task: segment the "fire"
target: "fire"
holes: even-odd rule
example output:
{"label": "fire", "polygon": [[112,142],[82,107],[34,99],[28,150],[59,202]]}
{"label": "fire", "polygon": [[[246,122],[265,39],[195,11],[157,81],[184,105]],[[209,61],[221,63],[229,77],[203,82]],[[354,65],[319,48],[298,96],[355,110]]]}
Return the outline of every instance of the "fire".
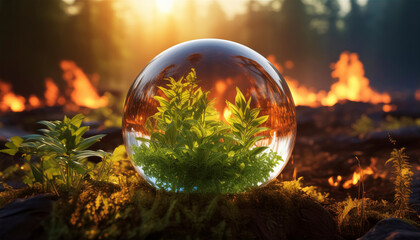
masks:
{"label": "fire", "polygon": [[227,84],[222,80],[220,80],[216,82],[215,86],[216,92],[220,95],[224,94],[224,92],[225,92],[227,88]]}
{"label": "fire", "polygon": [[325,91],[316,92],[312,89],[310,89],[302,85],[300,85],[298,81],[287,76],[285,78],[291,91],[296,105],[302,105],[314,107],[320,106],[320,99],[324,98],[326,94]]}
{"label": "fire", "polygon": [[46,90],[45,91],[44,96],[46,103],[47,106],[52,106],[56,105],[57,101],[59,97],[59,89],[52,79],[51,78],[47,78],[46,80],[45,78],[45,86]]}
{"label": "fire", "polygon": [[342,181],[342,178],[339,174],[336,179],[336,180],[335,182],[333,176],[331,176],[328,180],[328,184],[329,182],[330,186],[337,187],[339,186],[341,181]]}
{"label": "fire", "polygon": [[12,89],[11,84],[3,82],[0,81],[0,101],[1,105],[0,106],[0,110],[4,112],[10,110],[14,112],[20,112],[24,110],[25,108],[25,98],[16,94],[12,92]]}
{"label": "fire", "polygon": [[373,175],[374,173],[373,169],[369,166],[365,168],[360,168],[354,172],[352,178],[344,182],[342,186],[343,186],[344,189],[348,189],[352,187],[353,186],[357,185],[357,183],[361,180],[362,176],[365,177],[368,175]]}
{"label": "fire", "polygon": [[[295,80],[286,75],[284,76],[287,81],[295,101],[296,105],[317,106],[323,105],[326,106],[331,106],[342,100],[347,100],[363,102],[369,102],[374,104],[381,103],[390,103],[391,99],[390,95],[386,93],[379,93],[372,89],[369,84],[369,80],[364,76],[365,72],[363,66],[356,53],[343,52],[340,56],[340,59],[332,65],[333,71],[330,76],[339,80],[332,85],[328,93],[321,91],[318,92],[301,85]],[[283,71],[283,67],[276,61],[274,55],[268,56],[268,60],[281,72]],[[285,61],[285,69],[290,69],[294,67],[293,61]]]}
{"label": "fire", "polygon": [[322,104],[330,106],[334,105],[339,100],[344,100],[346,99],[354,101],[377,103],[389,103],[391,100],[389,94],[385,93],[382,94],[375,91],[369,86],[369,80],[363,75],[365,74],[362,62],[359,59],[357,54],[344,52],[340,56],[339,61],[333,65],[334,70],[331,74],[332,78],[337,78],[340,80],[333,84],[330,91],[325,99],[322,99]]}
{"label": "fire", "polygon": [[385,112],[395,111],[397,108],[397,106],[395,105],[385,104],[384,106],[383,104],[382,110]]}
{"label": "fire", "polygon": [[[326,95],[324,91],[319,92],[321,93],[316,93],[315,90],[307,88],[307,87],[300,85],[298,81],[286,75],[284,75],[294,99],[295,105],[302,105],[316,107],[320,105],[318,100]],[[284,73],[284,69],[276,60],[275,55],[269,55],[267,58],[276,68],[279,72]],[[294,67],[294,63],[289,60],[285,62],[285,68],[290,69]]]}
{"label": "fire", "polygon": [[[356,186],[359,182],[364,180],[367,176],[371,175],[375,178],[379,177],[384,178],[386,177],[386,172],[378,173],[378,169],[376,168],[376,164],[378,160],[379,159],[373,157],[372,156],[370,165],[364,168],[363,168],[359,165],[358,169],[357,170],[353,172],[352,177],[348,179],[341,185],[344,189],[348,189],[352,187],[352,186]],[[328,180],[329,185],[333,187],[339,187],[343,179],[339,174],[336,179],[335,181],[333,176],[331,176]]]}
{"label": "fire", "polygon": [[61,67],[64,72],[63,75],[64,81],[65,79],[72,90],[70,94],[71,100],[75,103],[80,106],[88,107],[94,109],[108,105],[108,99],[104,96],[99,96],[97,91],[89,80],[85,73],[72,61],[63,60],[60,64]]}
{"label": "fire", "polygon": [[28,101],[32,109],[33,108],[39,108],[42,104],[40,100],[37,96],[32,94],[31,96],[30,94]]}
{"label": "fire", "polygon": [[[92,109],[102,107],[108,105],[108,99],[104,96],[99,96],[97,91],[84,73],[74,62],[68,61],[62,61],[60,65],[64,72],[63,77],[67,82],[69,87],[66,92],[74,104],[65,107],[77,111],[79,106],[87,107]],[[52,78],[45,78],[45,86],[44,99],[41,99],[35,95],[31,94],[26,100],[23,96],[16,95],[12,90],[12,84],[0,81],[0,111],[3,112],[9,111],[18,112],[24,111],[26,109],[33,109],[45,106],[49,106],[64,105],[66,102],[66,98],[60,94],[60,90]]]}

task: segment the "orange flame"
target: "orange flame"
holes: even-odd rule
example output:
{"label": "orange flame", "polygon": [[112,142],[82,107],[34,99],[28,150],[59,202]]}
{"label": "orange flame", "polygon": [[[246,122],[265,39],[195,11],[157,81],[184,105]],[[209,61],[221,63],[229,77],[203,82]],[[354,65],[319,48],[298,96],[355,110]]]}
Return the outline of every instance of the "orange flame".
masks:
{"label": "orange flame", "polygon": [[[391,99],[389,94],[385,93],[379,93],[375,91],[370,87],[368,79],[363,75],[365,74],[362,62],[359,59],[356,53],[343,52],[337,62],[333,64],[333,71],[330,75],[334,78],[338,78],[338,82],[334,83],[331,87],[329,92],[321,91],[318,92],[301,85],[295,80],[286,75],[284,76],[287,81],[296,105],[317,106],[322,105],[327,106],[331,106],[342,100],[347,100],[363,102],[378,103],[390,103]],[[281,72],[283,71],[283,67],[276,61],[274,56],[272,54],[266,58]],[[285,64],[286,69],[294,68],[294,64],[290,61],[286,61]]]}
{"label": "orange flame", "polygon": [[342,186],[343,186],[344,189],[348,189],[352,187],[353,186],[357,185],[357,184],[361,179],[362,175],[364,177],[368,175],[372,175],[374,174],[373,169],[369,166],[361,170],[360,168],[354,172],[352,178],[344,182]]}
{"label": "orange flame", "polygon": [[[294,101],[296,105],[302,105],[315,107],[320,105],[318,100],[326,95],[325,92],[316,93],[313,89],[310,89],[304,86],[300,85],[298,81],[286,75],[283,75],[287,82],[290,90],[293,96]],[[275,55],[269,55],[267,58],[276,68],[280,73],[284,74],[284,68],[276,60]],[[290,69],[294,67],[294,65],[292,61],[289,60],[285,62],[285,68]]]}
{"label": "orange flame", "polygon": [[342,178],[339,174],[336,179],[336,180],[335,182],[333,176],[331,176],[328,180],[328,184],[329,182],[330,186],[337,187],[339,186],[341,181],[342,181]]}
{"label": "orange flame", "polygon": [[[376,164],[378,161],[378,159],[373,157],[372,156],[370,165],[364,168],[360,167],[360,164],[357,170],[353,172],[352,177],[345,181],[342,185],[343,189],[348,189],[352,187],[352,186],[356,186],[360,181],[364,180],[367,176],[371,175],[375,178],[379,177],[384,178],[386,177],[386,172],[379,173],[377,167],[376,169]],[[339,175],[338,175],[335,182],[333,176],[331,176],[328,180],[329,185],[335,187],[339,187],[341,182],[343,178]]]}
{"label": "orange flame", "polygon": [[397,106],[395,105],[385,104],[384,106],[383,104],[382,110],[385,112],[395,111],[397,108]]}
{"label": "orange flame", "polygon": [[[67,108],[78,112],[78,106],[82,106],[94,109],[108,105],[108,99],[104,96],[99,96],[97,91],[82,70],[72,61],[62,61],[60,65],[64,72],[63,77],[67,82],[69,86],[68,90],[68,94],[75,105],[70,104]],[[38,108],[44,105],[48,106],[63,105],[66,103],[66,99],[62,96],[60,96],[60,90],[51,78],[45,78],[45,90],[44,95],[45,101],[41,101],[36,95],[31,94],[27,100],[28,104],[25,106],[26,99],[22,96],[17,95],[13,93],[11,84],[0,81],[0,111],[4,112],[9,111],[19,112],[25,110],[27,106],[30,109]],[[98,76],[94,74],[92,81],[98,80]]]}
{"label": "orange flame", "polygon": [[108,101],[107,97],[103,96],[99,96],[97,91],[89,80],[85,73],[72,61],[63,60],[60,64],[61,67],[64,72],[62,77],[65,79],[72,90],[70,94],[71,100],[78,105],[95,109],[101,107],[108,106]]}
{"label": "orange flame", "polygon": [[47,106],[52,106],[56,105],[57,101],[59,97],[59,89],[52,79],[50,78],[46,78],[45,81],[45,86],[46,90],[45,91],[44,96],[46,103]]}
{"label": "orange flame", "polygon": [[330,106],[334,105],[339,100],[344,100],[346,99],[354,101],[377,103],[389,103],[391,100],[389,94],[385,93],[382,94],[375,91],[369,86],[369,80],[363,75],[365,74],[362,62],[359,59],[357,54],[344,52],[340,56],[339,61],[333,65],[334,70],[331,75],[334,79],[338,77],[339,81],[333,84],[330,91],[325,99],[322,100],[322,104]]}
{"label": "orange flame", "polygon": [[20,112],[24,110],[25,108],[25,98],[16,94],[12,92],[12,89],[11,84],[3,82],[0,81],[0,104],[1,102],[0,109],[2,111],[6,111],[10,110],[14,112]]}
{"label": "orange flame", "polygon": [[36,96],[32,94],[31,96],[30,94],[28,101],[32,109],[33,108],[39,108],[42,104],[39,98]]}

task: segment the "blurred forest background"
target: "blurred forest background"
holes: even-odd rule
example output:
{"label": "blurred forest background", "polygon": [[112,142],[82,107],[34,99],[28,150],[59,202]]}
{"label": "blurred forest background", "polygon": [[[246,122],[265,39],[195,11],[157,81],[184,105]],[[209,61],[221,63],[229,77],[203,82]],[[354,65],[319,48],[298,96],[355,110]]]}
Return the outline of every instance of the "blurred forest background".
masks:
{"label": "blurred forest background", "polygon": [[178,43],[199,38],[220,38],[235,41],[250,47],[265,56],[274,54],[279,62],[294,61],[294,67],[288,74],[303,84],[320,90],[328,88],[332,83],[330,64],[337,61],[341,52],[349,51],[358,53],[373,87],[382,91],[410,91],[420,87],[420,0],[414,0],[251,0],[220,1],[216,0],[105,0],[0,0],[0,79],[12,83],[14,90],[21,95],[44,92],[44,78],[51,77],[63,88],[62,73],[59,64],[62,59],[72,60],[88,74],[99,74],[98,88],[102,90],[115,90],[126,92],[134,79],[148,62],[160,52]]}

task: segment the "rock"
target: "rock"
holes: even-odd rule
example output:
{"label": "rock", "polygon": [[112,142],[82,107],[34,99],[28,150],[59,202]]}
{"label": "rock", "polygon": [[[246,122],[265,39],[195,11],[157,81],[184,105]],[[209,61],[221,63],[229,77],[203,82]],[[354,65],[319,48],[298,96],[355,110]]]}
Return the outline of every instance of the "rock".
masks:
{"label": "rock", "polygon": [[412,225],[400,219],[394,218],[389,218],[380,221],[368,232],[358,240],[403,240],[420,239],[420,230]]}
{"label": "rock", "polygon": [[417,172],[414,176],[411,184],[411,188],[412,192],[410,196],[410,203],[420,216],[420,172]]}
{"label": "rock", "polygon": [[299,226],[297,232],[289,239],[325,239],[323,240],[332,239],[336,239],[336,225],[331,214],[327,211],[319,204],[308,204],[307,206],[303,206],[299,209],[300,215],[297,225]]}
{"label": "rock", "polygon": [[[26,184],[20,181],[16,181],[10,180],[12,181],[5,181],[6,184],[14,189],[18,189],[23,188],[27,186]],[[3,185],[0,185],[0,192],[4,191],[5,189]]]}
{"label": "rock", "polygon": [[39,195],[25,199],[18,199],[1,209],[0,210],[0,239],[15,240],[38,239],[41,234],[42,221],[49,217],[52,210],[53,200],[53,195],[49,194],[42,194],[44,195]]}

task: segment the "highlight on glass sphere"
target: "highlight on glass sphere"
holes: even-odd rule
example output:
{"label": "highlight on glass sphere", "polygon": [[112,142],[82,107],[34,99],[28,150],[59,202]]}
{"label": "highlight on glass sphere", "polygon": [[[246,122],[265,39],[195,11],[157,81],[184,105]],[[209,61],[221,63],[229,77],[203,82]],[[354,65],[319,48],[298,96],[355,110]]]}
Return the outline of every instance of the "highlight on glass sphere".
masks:
{"label": "highlight on glass sphere", "polygon": [[129,156],[140,175],[151,185],[162,190],[177,192],[218,193],[232,193],[243,192],[259,186],[263,186],[278,176],[285,166],[291,154],[294,144],[296,132],[295,106],[289,89],[285,81],[278,71],[262,56],[250,48],[230,41],[215,39],[201,39],[182,43],[168,49],[157,56],[143,69],[130,88],[124,105],[123,130],[124,141]]}

